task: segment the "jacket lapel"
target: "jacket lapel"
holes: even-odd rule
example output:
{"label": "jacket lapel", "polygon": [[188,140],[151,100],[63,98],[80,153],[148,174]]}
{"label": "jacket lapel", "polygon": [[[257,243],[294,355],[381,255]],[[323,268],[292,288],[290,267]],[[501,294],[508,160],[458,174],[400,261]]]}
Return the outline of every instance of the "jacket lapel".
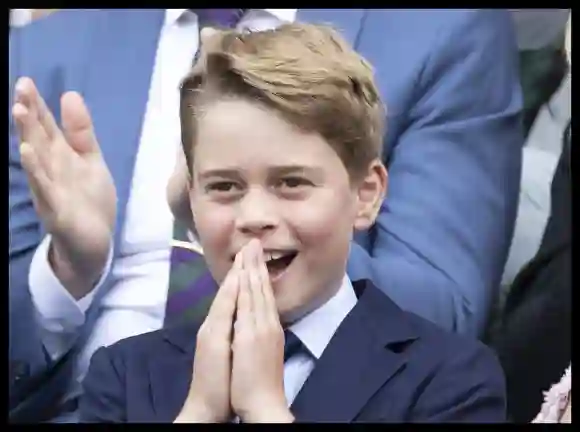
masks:
{"label": "jacket lapel", "polygon": [[158,358],[154,361],[150,361],[149,374],[150,381],[151,401],[153,416],[152,422],[159,423],[172,423],[180,412],[188,393],[192,375],[193,357],[183,354],[165,359]]}
{"label": "jacket lapel", "polygon": [[418,337],[402,312],[393,302],[367,281],[354,283],[355,290],[365,289],[356,305],[340,326],[292,405],[292,412],[300,422],[352,422],[377,390],[384,385],[405,365],[406,355],[395,348],[400,345],[414,340]]}
{"label": "jacket lapel", "polygon": [[198,326],[186,326],[182,325],[166,330],[164,341],[166,345],[157,355],[151,357],[149,364],[150,395],[153,417],[150,421],[158,423],[169,423],[173,422],[183,406],[191,383],[195,344]]}

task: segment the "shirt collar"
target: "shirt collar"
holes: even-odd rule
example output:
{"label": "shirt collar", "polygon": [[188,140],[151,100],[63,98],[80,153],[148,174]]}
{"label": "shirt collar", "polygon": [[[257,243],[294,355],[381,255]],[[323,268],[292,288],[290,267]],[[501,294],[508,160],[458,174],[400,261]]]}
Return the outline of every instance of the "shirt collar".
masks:
{"label": "shirt collar", "polygon": [[[263,11],[277,18],[281,21],[288,22],[293,22],[296,14],[296,9],[251,9],[258,11]],[[165,18],[165,25],[171,25],[177,22],[183,16],[187,16],[187,14],[194,15],[187,9],[166,9]]]}
{"label": "shirt collar", "polygon": [[187,13],[190,13],[188,9],[166,9],[165,16],[165,24],[166,26],[171,25],[177,22],[181,17]]}
{"label": "shirt collar", "polygon": [[11,27],[21,27],[28,24],[32,21],[32,9],[11,9],[9,14],[10,24]]}
{"label": "shirt collar", "polygon": [[290,326],[289,328],[301,341],[315,358],[319,359],[339,326],[344,319],[356,304],[357,298],[351,282],[346,274],[342,281],[341,286],[336,294],[324,304]]}
{"label": "shirt collar", "polygon": [[296,17],[297,9],[258,9],[270,14],[281,21],[286,22],[292,22],[294,21]]}

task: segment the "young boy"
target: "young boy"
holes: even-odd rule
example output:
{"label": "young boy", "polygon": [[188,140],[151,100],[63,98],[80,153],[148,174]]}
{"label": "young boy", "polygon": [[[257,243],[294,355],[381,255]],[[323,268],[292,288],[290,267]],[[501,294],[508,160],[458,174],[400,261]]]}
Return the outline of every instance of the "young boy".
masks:
{"label": "young boy", "polygon": [[204,56],[183,84],[181,106],[182,140],[191,177],[190,201],[199,238],[211,273],[222,285],[201,328],[191,324],[134,337],[98,351],[92,359],[80,408],[82,422],[290,422],[295,421],[384,422],[499,422],[504,420],[504,384],[501,369],[491,352],[480,343],[441,331],[436,326],[398,308],[388,297],[366,281],[350,282],[345,273],[352,232],[372,226],[386,190],[387,174],[380,160],[385,116],[369,65],[332,30],[320,26],[290,24],[273,31],[243,34],[224,32],[213,36]]}

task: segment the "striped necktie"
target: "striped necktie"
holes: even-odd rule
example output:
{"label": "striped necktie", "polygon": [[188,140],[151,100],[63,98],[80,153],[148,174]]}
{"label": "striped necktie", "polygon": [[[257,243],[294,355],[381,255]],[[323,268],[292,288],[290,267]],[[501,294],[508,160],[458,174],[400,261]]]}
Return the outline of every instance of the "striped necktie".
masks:
{"label": "striped necktie", "polygon": [[[170,260],[171,265],[168,294],[165,317],[164,326],[170,326],[184,321],[193,322],[202,322],[206,316],[218,287],[210,274],[202,254],[194,247],[190,247],[191,243],[187,236],[187,229],[177,221],[175,221],[173,239],[179,241],[172,248]],[[246,10],[242,9],[191,9],[198,17],[199,29],[209,26],[221,28],[234,28],[239,22]]]}

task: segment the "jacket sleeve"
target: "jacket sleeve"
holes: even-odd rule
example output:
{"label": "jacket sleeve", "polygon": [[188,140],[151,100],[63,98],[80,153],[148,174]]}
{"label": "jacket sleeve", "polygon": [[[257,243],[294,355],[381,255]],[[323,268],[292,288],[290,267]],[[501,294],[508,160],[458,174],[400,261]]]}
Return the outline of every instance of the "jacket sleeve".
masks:
{"label": "jacket sleeve", "polygon": [[509,12],[495,10],[459,11],[433,11],[449,15],[434,42],[417,86],[408,119],[408,125],[397,138],[389,156],[389,189],[377,221],[368,236],[367,246],[353,245],[349,263],[349,275],[354,279],[369,278],[404,309],[411,311],[447,329],[476,336],[481,334],[500,280],[514,228],[518,199],[523,141],[520,119],[522,100],[518,77],[516,44]]}

